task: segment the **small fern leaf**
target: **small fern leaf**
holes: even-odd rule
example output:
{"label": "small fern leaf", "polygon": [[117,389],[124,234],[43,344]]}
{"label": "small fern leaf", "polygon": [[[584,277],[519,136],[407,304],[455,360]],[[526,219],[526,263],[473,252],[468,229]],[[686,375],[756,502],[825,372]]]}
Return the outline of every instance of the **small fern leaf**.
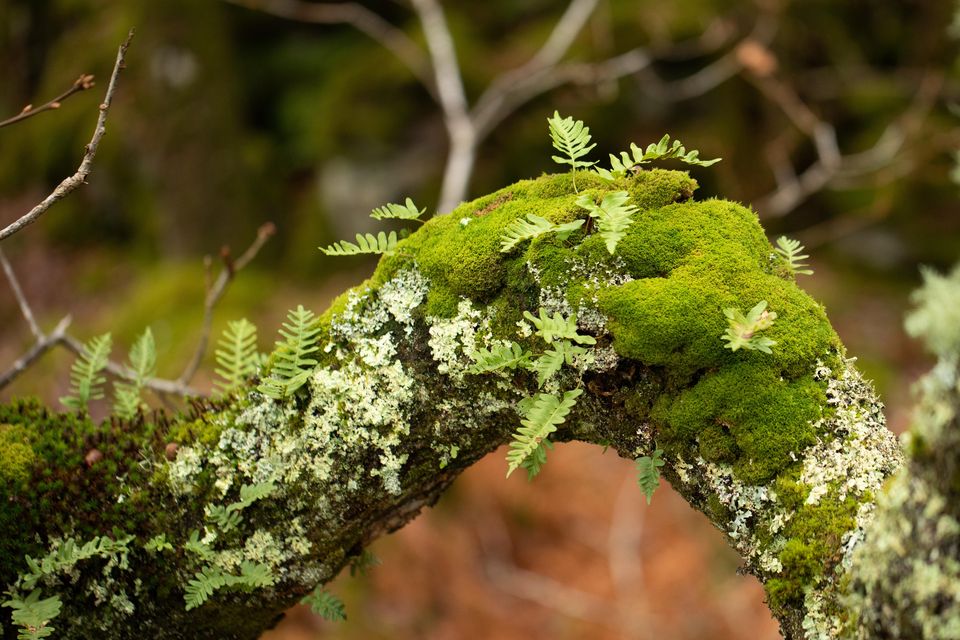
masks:
{"label": "small fern leaf", "polygon": [[334,595],[318,587],[314,591],[303,598],[300,602],[309,606],[312,612],[329,621],[334,622],[346,620],[345,607],[341,600]]}
{"label": "small fern leaf", "polygon": [[776,242],[777,246],[775,250],[778,255],[782,258],[788,271],[793,275],[811,275],[814,273],[803,260],[809,258],[809,255],[803,254],[804,246],[797,240],[789,238],[785,236],[780,236]]}
{"label": "small fern leaf", "polygon": [[538,473],[545,459],[545,451],[541,450],[543,445],[552,433],[556,431],[558,425],[562,424],[582,393],[582,388],[565,392],[561,398],[550,394],[537,394],[530,402],[525,404],[524,409],[526,415],[509,446],[509,451],[507,455],[508,469],[507,473],[508,477],[528,459],[535,454],[543,458],[534,465],[534,471],[527,467],[530,480]]}
{"label": "small fern leaf", "polygon": [[524,351],[519,344],[511,342],[507,344],[496,345],[490,349],[480,348],[470,355],[475,364],[469,371],[476,374],[487,373],[526,366],[531,356],[530,352]]}
{"label": "small fern leaf", "polygon": [[257,330],[256,325],[245,319],[234,321],[229,321],[218,342],[218,348],[215,352],[217,366],[214,372],[221,378],[215,382],[219,394],[225,395],[240,386],[243,382],[256,373],[259,367],[259,357],[257,351]]}
{"label": "small fern leaf", "polygon": [[535,333],[550,345],[557,340],[570,340],[580,344],[595,344],[596,340],[591,336],[579,334],[577,330],[577,320],[575,315],[564,318],[558,311],[549,317],[544,309],[540,307],[539,316],[535,316],[528,311],[524,311],[524,317],[533,323],[536,329]]}
{"label": "small fern leaf", "polygon": [[553,231],[561,240],[565,240],[585,223],[582,219],[558,225],[540,216],[528,212],[526,219],[519,218],[510,223],[506,228],[504,234],[501,238],[501,253],[509,253],[518,243],[535,238]]}
{"label": "small fern leaf", "polygon": [[610,254],[614,254],[618,243],[624,237],[627,227],[633,223],[632,216],[637,210],[635,206],[627,203],[630,194],[626,191],[609,192],[604,195],[599,206],[594,202],[593,198],[586,194],[577,199],[576,204],[583,208],[588,210],[590,216],[598,220],[598,230]]}
{"label": "small fern leaf", "polygon": [[573,345],[566,339],[555,343],[554,348],[546,351],[531,364],[530,368],[538,374],[538,387],[540,388],[561,369],[564,363],[572,365],[575,357],[587,353],[586,349]]}
{"label": "small fern leaf", "polygon": [[709,167],[722,159],[700,160],[698,150],[692,150],[688,152],[679,140],[674,140],[672,145],[669,145],[670,138],[669,134],[665,134],[658,143],[648,145],[646,150],[642,151],[634,144],[630,144],[633,157],[637,164],[645,164],[655,160],[666,159],[677,159],[687,164]]}
{"label": "small fern leaf", "polygon": [[110,352],[112,348],[112,340],[110,332],[90,339],[92,340],[83,345],[80,356],[75,360],[71,368],[71,394],[60,399],[61,403],[71,409],[78,411],[87,411],[89,402],[104,398],[103,385],[106,379],[102,372],[106,368]]}
{"label": "small fern leaf", "polygon": [[227,585],[226,574],[219,569],[212,567],[206,567],[201,571],[196,573],[193,579],[189,581],[185,589],[184,599],[185,601],[185,609],[189,611],[200,606],[205,602],[219,589]]}
{"label": "small fern leaf", "polygon": [[123,419],[131,419],[145,406],[141,399],[142,390],[147,380],[154,375],[156,368],[156,345],[151,329],[147,328],[135,342],[130,352],[128,368],[133,374],[132,380],[128,382],[116,382],[115,388],[114,414]]}
{"label": "small fern leaf", "polygon": [[658,447],[651,456],[644,456],[636,460],[636,466],[638,473],[638,484],[645,496],[648,506],[651,502],[653,494],[659,485],[660,479],[660,469],[665,463],[661,457],[663,452]]}
{"label": "small fern leaf", "polygon": [[356,235],[357,244],[346,241],[341,241],[320,249],[325,255],[336,256],[345,256],[365,254],[389,254],[393,252],[398,242],[397,234],[394,230],[387,234],[382,231],[375,236],[369,233]]}
{"label": "small fern leaf", "polygon": [[274,361],[270,376],[258,387],[264,394],[276,399],[285,399],[306,383],[318,361],[310,356],[319,349],[317,342],[320,329],[317,323],[315,314],[301,305],[288,313],[288,321],[284,323],[279,332],[283,340],[277,342],[274,354]]}
{"label": "small fern leaf", "polygon": [[595,163],[578,160],[593,149],[596,145],[590,145],[591,137],[588,127],[585,127],[583,121],[578,120],[574,121],[572,117],[562,118],[556,110],[552,117],[548,119],[548,125],[554,148],[566,157],[553,156],[553,160],[560,164],[568,164],[573,169],[590,166]]}
{"label": "small fern leaf", "polygon": [[389,203],[381,207],[375,208],[369,216],[377,220],[393,219],[422,221],[419,218],[426,212],[426,208],[418,209],[411,198],[406,198],[405,203],[401,204]]}

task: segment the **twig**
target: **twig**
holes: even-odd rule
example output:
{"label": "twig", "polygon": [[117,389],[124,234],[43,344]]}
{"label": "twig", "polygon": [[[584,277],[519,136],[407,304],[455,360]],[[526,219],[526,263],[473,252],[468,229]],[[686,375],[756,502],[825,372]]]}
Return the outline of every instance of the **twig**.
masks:
{"label": "twig", "polygon": [[131,29],[125,41],[120,45],[114,67],[103,102],[99,107],[100,111],[94,133],[90,142],[86,147],[82,161],[76,173],[62,181],[51,194],[29,212],[0,231],[0,241],[6,239],[35,221],[49,209],[53,204],[62,199],[84,183],[91,170],[93,161],[99,144],[105,132],[105,125],[108,112],[115,92],[117,79],[124,64],[125,55],[135,31]]}
{"label": "twig", "polygon": [[0,248],[0,263],[9,282],[13,291],[21,312],[31,331],[38,340],[42,340],[44,336],[37,324],[31,308],[23,293],[18,280],[4,252]]}
{"label": "twig", "polygon": [[[270,222],[260,227],[253,242],[239,258],[232,260],[226,247],[221,253],[224,265],[217,278],[207,289],[204,308],[204,315],[200,338],[193,354],[185,369],[177,381],[178,385],[185,388],[191,381],[199,367],[206,352],[212,325],[212,319],[214,310],[236,273],[245,267],[257,254],[265,243],[275,232],[275,226]],[[207,280],[209,284],[209,267],[207,273]]]}
{"label": "twig", "polygon": [[349,2],[330,4],[307,2],[300,0],[224,0],[225,2],[285,19],[314,24],[349,24],[380,44],[396,56],[399,61],[405,65],[433,96],[437,98],[435,85],[430,64],[420,48],[400,29],[392,25],[374,12],[355,2]]}
{"label": "twig", "polygon": [[70,97],[75,94],[86,90],[94,86],[94,76],[89,74],[83,74],[75,81],[71,87],[58,96],[39,107],[34,108],[32,105],[28,105],[17,115],[0,122],[0,128],[6,127],[34,116],[45,111],[57,109]]}
{"label": "twig", "polygon": [[0,374],[0,389],[4,388],[48,351],[62,342],[65,336],[65,332],[71,321],[69,314],[62,319],[48,336],[41,334],[36,341],[26,353],[14,362],[10,369]]}

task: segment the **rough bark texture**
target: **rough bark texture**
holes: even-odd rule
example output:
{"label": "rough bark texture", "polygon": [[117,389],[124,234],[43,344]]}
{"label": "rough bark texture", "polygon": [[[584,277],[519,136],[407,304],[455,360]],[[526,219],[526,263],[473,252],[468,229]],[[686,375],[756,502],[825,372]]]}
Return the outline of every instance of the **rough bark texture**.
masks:
{"label": "rough bark texture", "polygon": [[[499,247],[505,225],[532,212],[560,224],[584,216],[568,174],[520,182],[428,222],[381,262],[370,280],[339,298],[321,318],[321,360],[306,384],[285,401],[272,400],[257,390],[257,380],[230,397],[197,403],[183,415],[95,425],[82,416],[54,414],[29,401],[0,408],[0,581],[21,597],[38,587],[43,597],[59,595],[64,609],[51,623],[62,638],[254,638],[303,595],[331,579],[374,538],[402,526],[437,498],[463,469],[510,439],[518,425],[517,404],[524,397],[581,388],[585,391],[553,439],[596,442],[632,459],[663,448],[665,476],[693,507],[704,512],[741,554],[746,570],[761,580],[786,638],[874,637],[858,621],[873,624],[868,603],[857,618],[843,600],[854,555],[873,516],[875,496],[903,459],[873,392],[848,361],[820,306],[797,286],[773,253],[752,210],[723,200],[693,201],[694,182],[685,173],[653,170],[609,184],[586,172],[576,175],[581,195],[626,189],[639,210],[613,256],[590,223],[565,240],[548,233],[502,254]],[[473,374],[471,353],[511,340],[539,354],[548,349],[522,315],[542,310],[577,318],[580,333],[596,338],[587,355],[573,358],[539,387],[536,375],[526,372]],[[748,309],[762,299],[779,317],[765,335],[777,341],[772,354],[723,348],[724,307]],[[202,571],[227,581],[199,606],[186,610],[184,594]],[[57,550],[98,536],[109,537],[83,559]],[[33,580],[25,556],[48,559]],[[16,632],[3,614],[7,638]]]}

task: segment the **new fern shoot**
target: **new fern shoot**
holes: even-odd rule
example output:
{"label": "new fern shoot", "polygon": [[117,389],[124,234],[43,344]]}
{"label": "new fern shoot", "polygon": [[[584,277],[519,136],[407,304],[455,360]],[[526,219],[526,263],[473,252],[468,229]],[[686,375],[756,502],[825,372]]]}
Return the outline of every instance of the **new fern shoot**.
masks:
{"label": "new fern shoot", "polygon": [[553,160],[559,164],[565,164],[571,166],[571,174],[574,191],[577,192],[575,176],[577,168],[591,167],[596,162],[580,160],[597,145],[590,144],[591,138],[588,127],[584,126],[583,121],[578,120],[574,121],[572,117],[562,118],[556,110],[552,117],[548,118],[548,126],[553,146],[562,156],[552,156]]}
{"label": "new fern shoot", "polygon": [[766,310],[767,302],[763,300],[753,307],[745,316],[739,308],[730,308],[724,309],[724,313],[728,320],[729,325],[722,337],[726,342],[724,346],[735,352],[740,349],[756,350],[768,354],[772,353],[770,347],[777,345],[776,341],[764,336],[756,335],[761,331],[770,328],[773,324],[777,317],[777,313]]}
{"label": "new fern shoot", "polygon": [[315,315],[301,305],[288,313],[288,319],[279,331],[282,340],[277,342],[270,374],[261,384],[259,388],[265,395],[278,400],[287,398],[307,382],[318,361],[311,356],[319,349],[317,342],[320,329]]}
{"label": "new fern shoot", "polygon": [[80,354],[71,367],[70,385],[71,393],[59,399],[61,403],[72,410],[87,412],[90,400],[101,400],[104,396],[103,385],[106,380],[103,372],[107,365],[110,352],[112,348],[112,340],[110,332],[93,338],[82,347]]}

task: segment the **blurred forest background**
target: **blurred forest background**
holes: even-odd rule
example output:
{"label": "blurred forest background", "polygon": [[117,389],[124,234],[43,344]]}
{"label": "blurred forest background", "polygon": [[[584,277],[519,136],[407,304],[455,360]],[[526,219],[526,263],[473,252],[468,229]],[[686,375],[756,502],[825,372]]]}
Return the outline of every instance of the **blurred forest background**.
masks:
{"label": "blurred forest background", "polygon": [[[299,0],[0,0],[0,119],[60,94],[82,73],[95,73],[99,85],[65,100],[61,108],[0,130],[0,227],[20,217],[76,169],[90,136],[118,46],[131,26],[137,30],[88,184],[2,246],[45,329],[70,312],[73,334],[83,340],[109,329],[121,353],[147,325],[157,335],[161,376],[177,377],[195,347],[203,313],[205,258],[229,244],[238,255],[268,220],[278,233],[234,282],[213,317],[215,335],[229,320],[245,316],[259,324],[263,350],[287,309],[299,303],[321,312],[331,297],[370,273],[370,260],[324,258],[316,247],[368,229],[370,208],[411,195],[420,206],[439,207],[452,115],[432,72],[453,61],[432,57],[423,21],[429,1],[367,0],[320,20],[313,3]],[[909,422],[910,384],[928,364],[901,329],[902,316],[922,263],[944,269],[960,257],[960,221],[953,155],[960,146],[960,83],[952,3],[945,0],[573,0],[462,0],[443,4],[467,103],[482,116],[466,197],[478,196],[517,180],[554,170],[545,119],[554,109],[587,122],[598,145],[592,159],[670,134],[722,163],[694,171],[702,198],[718,196],[753,204],[772,239],[784,232],[806,243],[816,273],[800,283],[824,304],[844,342],[885,398],[892,428],[900,432]],[[737,559],[706,520],[665,489],[646,507],[629,462],[584,446],[562,445],[532,487],[518,477],[504,481],[502,455],[491,456],[465,474],[433,510],[372,548],[383,562],[364,576],[343,576],[331,587],[346,601],[349,620],[334,626],[297,609],[268,638],[585,638],[762,639],[779,637],[755,579],[735,575]],[[0,393],[0,399],[36,393],[52,404],[66,391],[71,354],[55,350]],[[0,285],[0,370],[6,369],[33,341],[9,287]],[[582,24],[561,50],[540,48],[579,20]],[[388,35],[373,39],[356,26]],[[212,370],[210,353],[200,376]]]}

